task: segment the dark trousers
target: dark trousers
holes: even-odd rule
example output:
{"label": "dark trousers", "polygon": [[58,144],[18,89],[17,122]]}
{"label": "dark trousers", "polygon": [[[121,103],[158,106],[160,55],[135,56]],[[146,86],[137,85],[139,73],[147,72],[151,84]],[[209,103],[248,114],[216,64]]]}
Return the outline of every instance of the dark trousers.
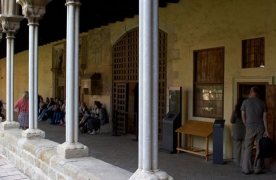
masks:
{"label": "dark trousers", "polygon": [[[246,132],[244,144],[244,152],[242,164],[242,171],[246,173],[248,173],[252,171],[256,172],[256,173],[261,171],[261,160],[257,158],[257,157],[259,153],[259,140],[263,137],[264,131],[264,127],[262,126],[258,126],[260,127],[246,127]],[[254,161],[254,164],[252,164],[252,152],[254,144],[255,141],[256,143],[256,153]]]}
{"label": "dark trousers", "polygon": [[98,118],[89,118],[87,122],[88,128],[90,130],[95,130],[96,131],[100,129],[100,119]]}

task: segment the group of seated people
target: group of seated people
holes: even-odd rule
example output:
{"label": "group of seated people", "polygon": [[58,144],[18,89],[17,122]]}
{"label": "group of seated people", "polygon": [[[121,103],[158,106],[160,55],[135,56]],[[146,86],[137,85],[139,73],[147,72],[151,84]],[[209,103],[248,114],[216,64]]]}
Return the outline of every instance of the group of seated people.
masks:
{"label": "group of seated people", "polygon": [[[79,108],[79,128],[81,133],[97,134],[99,132],[102,125],[109,123],[109,119],[108,114],[106,109],[101,102],[97,101],[95,101],[93,106],[89,108],[85,103],[81,103],[80,107]],[[38,121],[48,121],[49,124],[54,125],[60,125],[65,126],[65,103],[63,100],[56,98],[57,99],[47,97],[45,100],[40,96],[38,98],[39,107],[38,112]],[[3,120],[4,119],[4,115],[2,112],[4,108],[3,109],[3,104],[1,100],[0,101],[0,118],[1,116]]]}
{"label": "group of seated people", "polygon": [[79,120],[80,118],[79,128],[81,133],[88,133],[93,135],[98,133],[99,132],[102,125],[109,123],[109,119],[108,114],[106,109],[102,104],[101,102],[97,101],[95,101],[93,107],[89,108],[87,106],[85,103],[82,103],[79,110]]}
{"label": "group of seated people", "polygon": [[[97,134],[99,132],[102,125],[109,123],[109,119],[108,114],[106,109],[101,102],[97,101],[95,101],[93,106],[89,108],[85,103],[81,103],[79,109],[79,128],[81,133]],[[57,98],[56,99],[47,97],[45,101],[43,99],[40,95],[39,98],[39,104],[38,117],[38,121],[45,121],[47,120],[49,124],[54,125],[60,125],[64,126],[65,124],[65,105],[64,101]]]}
{"label": "group of seated people", "polygon": [[42,97],[39,97],[39,104],[38,117],[38,121],[44,121],[48,120],[49,124],[56,125],[65,125],[65,104],[63,101],[63,100],[56,98],[57,99],[47,97],[45,101],[44,101]]}

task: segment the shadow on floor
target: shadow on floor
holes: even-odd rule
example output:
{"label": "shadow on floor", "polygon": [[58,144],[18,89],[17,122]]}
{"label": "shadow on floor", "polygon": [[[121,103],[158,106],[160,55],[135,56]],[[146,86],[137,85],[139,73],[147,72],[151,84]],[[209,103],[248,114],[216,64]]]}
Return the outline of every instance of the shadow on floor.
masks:
{"label": "shadow on floor", "polygon": [[[207,163],[204,158],[184,153],[178,154],[169,154],[160,150],[159,157],[159,165],[160,169],[165,171],[177,180],[229,180],[247,179],[254,180],[276,180],[276,173],[270,172],[269,171],[264,174],[256,175],[243,175],[240,170],[240,168],[236,166],[231,162],[229,162],[223,165],[213,165],[210,159]],[[94,157],[127,170],[133,172],[137,169],[138,159],[138,142],[133,140],[135,137],[134,135],[118,136],[112,136],[111,133],[102,133],[97,135],[81,134],[79,136],[79,141],[89,147],[89,154]],[[59,143],[63,143],[65,140],[65,127],[54,125],[50,125],[46,122],[39,122],[39,128],[46,132],[46,138]]]}

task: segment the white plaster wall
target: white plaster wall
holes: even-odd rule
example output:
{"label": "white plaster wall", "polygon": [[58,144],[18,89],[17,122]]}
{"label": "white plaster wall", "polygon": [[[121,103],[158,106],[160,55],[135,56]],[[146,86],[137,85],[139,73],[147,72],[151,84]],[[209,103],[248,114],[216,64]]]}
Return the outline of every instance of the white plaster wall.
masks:
{"label": "white plaster wall", "polygon": [[[52,97],[52,74],[51,70],[52,66],[52,44],[48,44],[43,46],[39,47],[38,51],[38,93],[44,97]],[[28,90],[28,51],[22,51],[24,52],[17,53],[14,58],[14,101],[16,101],[23,95],[24,91]],[[6,59],[4,58],[0,60],[0,73],[1,77],[0,82],[0,99],[3,99],[5,102],[6,94]],[[16,42],[14,43],[18,43],[20,42]]]}

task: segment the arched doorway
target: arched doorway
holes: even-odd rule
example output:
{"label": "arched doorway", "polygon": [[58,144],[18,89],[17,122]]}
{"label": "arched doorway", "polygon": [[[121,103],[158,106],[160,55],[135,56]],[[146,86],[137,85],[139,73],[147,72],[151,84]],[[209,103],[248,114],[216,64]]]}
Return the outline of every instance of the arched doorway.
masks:
{"label": "arched doorway", "polygon": [[[138,109],[138,59],[139,61],[138,52],[138,34],[138,28],[134,28],[123,35],[113,46],[112,52],[113,70],[112,77],[113,75],[113,81],[112,104],[113,110],[114,130],[119,134],[133,133],[134,135],[137,131]],[[159,29],[159,133],[161,130],[161,123],[164,116],[166,112],[166,75],[167,53],[167,33]]]}

